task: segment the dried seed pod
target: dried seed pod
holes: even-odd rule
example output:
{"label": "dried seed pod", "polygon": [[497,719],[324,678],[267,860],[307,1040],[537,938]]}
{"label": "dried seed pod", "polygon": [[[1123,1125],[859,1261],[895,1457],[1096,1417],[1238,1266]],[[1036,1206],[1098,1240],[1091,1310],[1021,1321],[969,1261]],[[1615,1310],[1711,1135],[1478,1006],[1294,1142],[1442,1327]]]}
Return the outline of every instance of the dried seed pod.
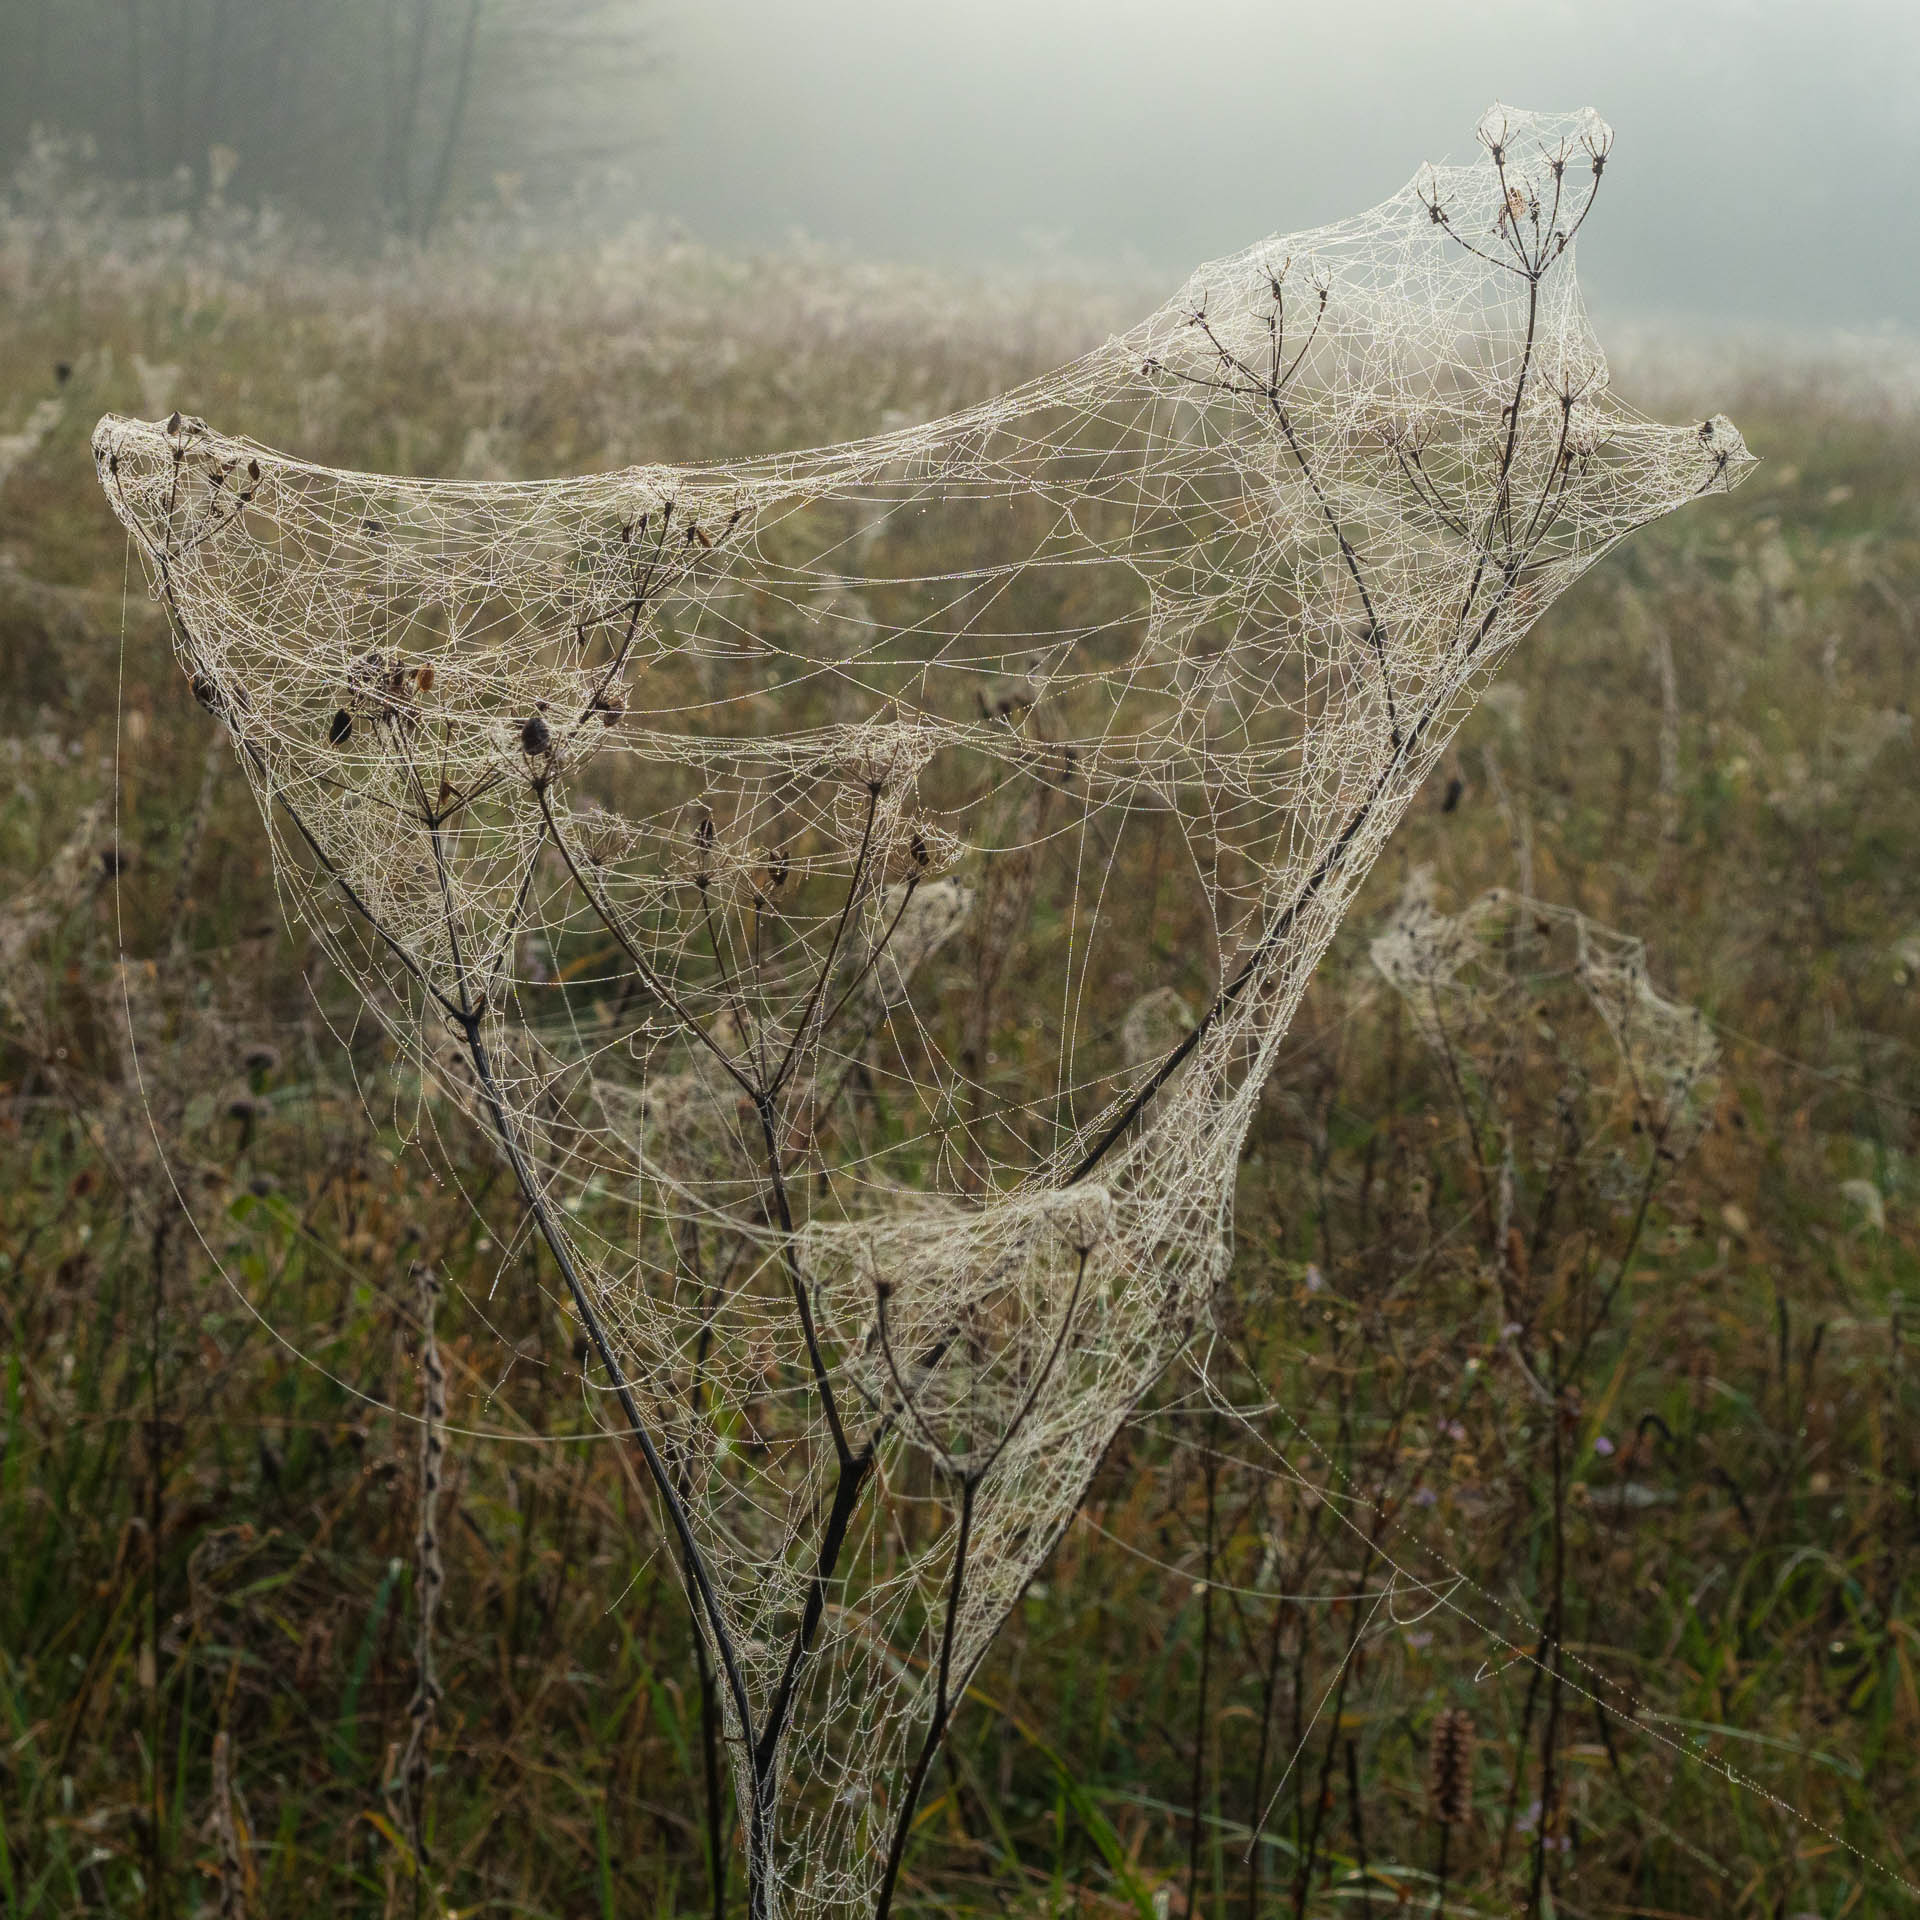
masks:
{"label": "dried seed pod", "polygon": [[520,739],[523,752],[532,758],[544,755],[551,747],[551,731],[545,718],[537,712],[528,717],[521,730]]}
{"label": "dried seed pod", "polygon": [[243,1856],[232,1781],[231,1741],[228,1730],[223,1728],[215,1734],[212,1759],[212,1813],[210,1823],[218,1857],[218,1912],[222,1920],[246,1920],[246,1865]]}
{"label": "dried seed pod", "polygon": [[1468,1817],[1472,1806],[1472,1767],[1477,1735],[1471,1712],[1461,1708],[1445,1709],[1437,1718],[1432,1729],[1429,1762],[1429,1800],[1433,1817],[1444,1826],[1458,1825]]}
{"label": "dried seed pod", "polygon": [[1090,1254],[1111,1232],[1114,1220],[1114,1206],[1110,1190],[1103,1185],[1089,1183],[1067,1189],[1052,1198],[1049,1209],[1054,1224],[1068,1244],[1082,1255]]}
{"label": "dried seed pod", "polygon": [[376,706],[388,679],[389,669],[385,652],[378,648],[368,648],[353,661],[347,672],[348,699],[356,706]]}
{"label": "dried seed pod", "polygon": [[958,861],[964,849],[957,836],[927,815],[914,815],[895,821],[875,850],[875,864],[882,881],[888,885],[907,880],[921,883],[947,871]]}

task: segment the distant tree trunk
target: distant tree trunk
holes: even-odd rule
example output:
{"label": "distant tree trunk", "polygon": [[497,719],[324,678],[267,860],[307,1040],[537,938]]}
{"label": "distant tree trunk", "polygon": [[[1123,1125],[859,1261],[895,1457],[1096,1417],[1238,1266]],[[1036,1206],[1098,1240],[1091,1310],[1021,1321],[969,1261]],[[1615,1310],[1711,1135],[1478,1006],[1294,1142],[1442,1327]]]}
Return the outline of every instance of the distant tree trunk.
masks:
{"label": "distant tree trunk", "polygon": [[170,108],[167,144],[173,169],[186,165],[197,177],[200,170],[190,144],[190,81],[192,69],[193,16],[189,0],[175,0],[171,25],[173,70],[168,90]]}
{"label": "distant tree trunk", "polygon": [[131,133],[133,169],[137,177],[144,179],[151,177],[152,163],[146,116],[146,93],[142,33],[142,0],[126,0],[128,22],[127,45],[127,77],[129,100],[128,120]]}
{"label": "distant tree trunk", "polygon": [[273,129],[285,126],[285,98],[287,93],[289,8],[283,0],[273,8],[270,28],[257,73],[261,93],[256,110],[259,114],[259,124]]}
{"label": "distant tree trunk", "polygon": [[423,242],[427,240],[443,209],[450,181],[453,159],[470,95],[476,41],[483,0],[469,0],[468,9],[450,103],[432,183],[418,229],[418,238]]}
{"label": "distant tree trunk", "polygon": [[[222,118],[224,70],[231,23],[229,16],[231,0],[214,0],[209,23],[206,57],[207,74],[202,126],[205,144],[223,140]],[[212,183],[209,158],[209,187]]]}
{"label": "distant tree trunk", "polygon": [[35,121],[43,116],[49,91],[49,10],[53,0],[17,0],[15,5],[0,7],[0,46],[19,47],[18,57],[0,64],[0,93],[9,122],[3,144],[9,152],[24,146],[24,136]]}
{"label": "distant tree trunk", "polygon": [[262,0],[0,0],[0,177],[25,151],[35,125],[94,141],[104,177],[159,184],[178,168],[174,198],[187,180],[203,196],[212,182],[211,150],[230,148],[243,165],[233,195],[248,203],[268,198],[362,236],[381,230],[427,240],[457,212],[474,178],[531,167],[535,195],[580,159],[631,137],[614,71],[630,65],[640,44],[641,0]]}
{"label": "distant tree trunk", "polygon": [[[390,102],[387,153],[383,193],[391,223],[409,230],[413,221],[411,173],[411,157],[430,35],[432,0],[413,0],[413,24],[406,69],[395,90],[391,67],[389,71]],[[391,50],[400,0],[392,0],[387,16],[387,43]]]}

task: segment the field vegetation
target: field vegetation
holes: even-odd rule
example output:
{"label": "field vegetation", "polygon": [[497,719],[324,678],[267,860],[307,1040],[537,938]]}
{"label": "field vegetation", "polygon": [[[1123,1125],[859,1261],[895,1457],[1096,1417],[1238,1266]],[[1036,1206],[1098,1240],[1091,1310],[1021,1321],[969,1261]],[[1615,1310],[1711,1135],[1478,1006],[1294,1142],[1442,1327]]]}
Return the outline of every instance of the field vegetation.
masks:
{"label": "field vegetation", "polygon": [[[1382,863],[1298,1019],[1241,1169],[1237,1254],[1217,1329],[1122,1436],[1079,1522],[1010,1621],[926,1794],[901,1905],[930,1913],[1866,1915],[1907,1910],[1920,1880],[1920,1404],[1914,1152],[1920,1064],[1920,809],[1910,717],[1920,656],[1920,425],[1874,385],[1761,368],[1685,404],[1728,408],[1767,463],[1742,491],[1639,535],[1565,599],[1512,663]],[[581,1386],[582,1345],[488,1142],[445,1113],[435,1159],[351,990],[279,910],[259,823],[216,720],[196,706],[93,476],[86,440],[102,411],[187,412],[335,465],[492,478],[821,443],[948,411],[1076,353],[1133,307],[1085,293],[954,284],[801,256],[733,263],[644,231],[592,253],[468,227],[428,254],[331,265],[243,210],[135,219],[65,183],[39,150],[0,233],[0,1316],[0,1904],[9,1915],[711,1913],[697,1676],[660,1515]],[[1688,1126],[1636,1082],[1580,985],[1569,912],[1645,941],[1655,985],[1703,1014],[1719,1055]],[[418,1793],[401,1777],[418,1669],[422,1262],[445,1278],[434,1322],[448,1400],[435,1727]],[[1411,884],[1448,913],[1501,886],[1465,992],[1421,1007],[1396,991],[1372,953]]]}

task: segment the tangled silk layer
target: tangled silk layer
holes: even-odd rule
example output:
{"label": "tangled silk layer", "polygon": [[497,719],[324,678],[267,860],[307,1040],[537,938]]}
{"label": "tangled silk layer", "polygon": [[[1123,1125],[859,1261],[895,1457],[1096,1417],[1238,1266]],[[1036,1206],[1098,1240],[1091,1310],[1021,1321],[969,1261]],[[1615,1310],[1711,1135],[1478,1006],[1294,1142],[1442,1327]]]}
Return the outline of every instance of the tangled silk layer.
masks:
{"label": "tangled silk layer", "polygon": [[388,1025],[406,1061],[492,1128],[519,1174],[648,1447],[725,1712],[756,1913],[885,1904],[927,1761],[995,1631],[1066,1523],[1120,1422],[1201,1323],[1229,1250],[1233,1168],[1251,1109],[1310,972],[1379,848],[1504,654],[1561,590],[1628,530],[1742,474],[1750,459],[1727,421],[1665,428],[1616,403],[1575,287],[1571,243],[1600,186],[1610,135],[1593,115],[1545,118],[1494,108],[1473,165],[1436,169],[1359,219],[1261,245],[1203,269],[1151,319],[1060,371],[950,418],[819,451],[546,482],[462,484],[322,470],[189,421],[102,421],[94,441],[102,486],[137,542],[199,697],[230,727],[295,905]]}

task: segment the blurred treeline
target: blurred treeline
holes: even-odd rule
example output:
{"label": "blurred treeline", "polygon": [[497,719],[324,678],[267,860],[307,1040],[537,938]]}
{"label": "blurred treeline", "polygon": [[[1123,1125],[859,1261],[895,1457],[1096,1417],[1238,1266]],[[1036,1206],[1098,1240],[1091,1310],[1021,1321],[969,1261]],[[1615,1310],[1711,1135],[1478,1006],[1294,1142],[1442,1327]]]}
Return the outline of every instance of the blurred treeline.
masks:
{"label": "blurred treeline", "polygon": [[89,142],[96,165],[112,179],[145,183],[187,205],[225,197],[251,204],[267,198],[350,234],[394,233],[425,239],[456,209],[478,196],[550,201],[569,192],[584,175],[635,148],[635,86],[647,67],[646,13],[631,0],[0,0],[0,167],[19,161],[34,131]]}

